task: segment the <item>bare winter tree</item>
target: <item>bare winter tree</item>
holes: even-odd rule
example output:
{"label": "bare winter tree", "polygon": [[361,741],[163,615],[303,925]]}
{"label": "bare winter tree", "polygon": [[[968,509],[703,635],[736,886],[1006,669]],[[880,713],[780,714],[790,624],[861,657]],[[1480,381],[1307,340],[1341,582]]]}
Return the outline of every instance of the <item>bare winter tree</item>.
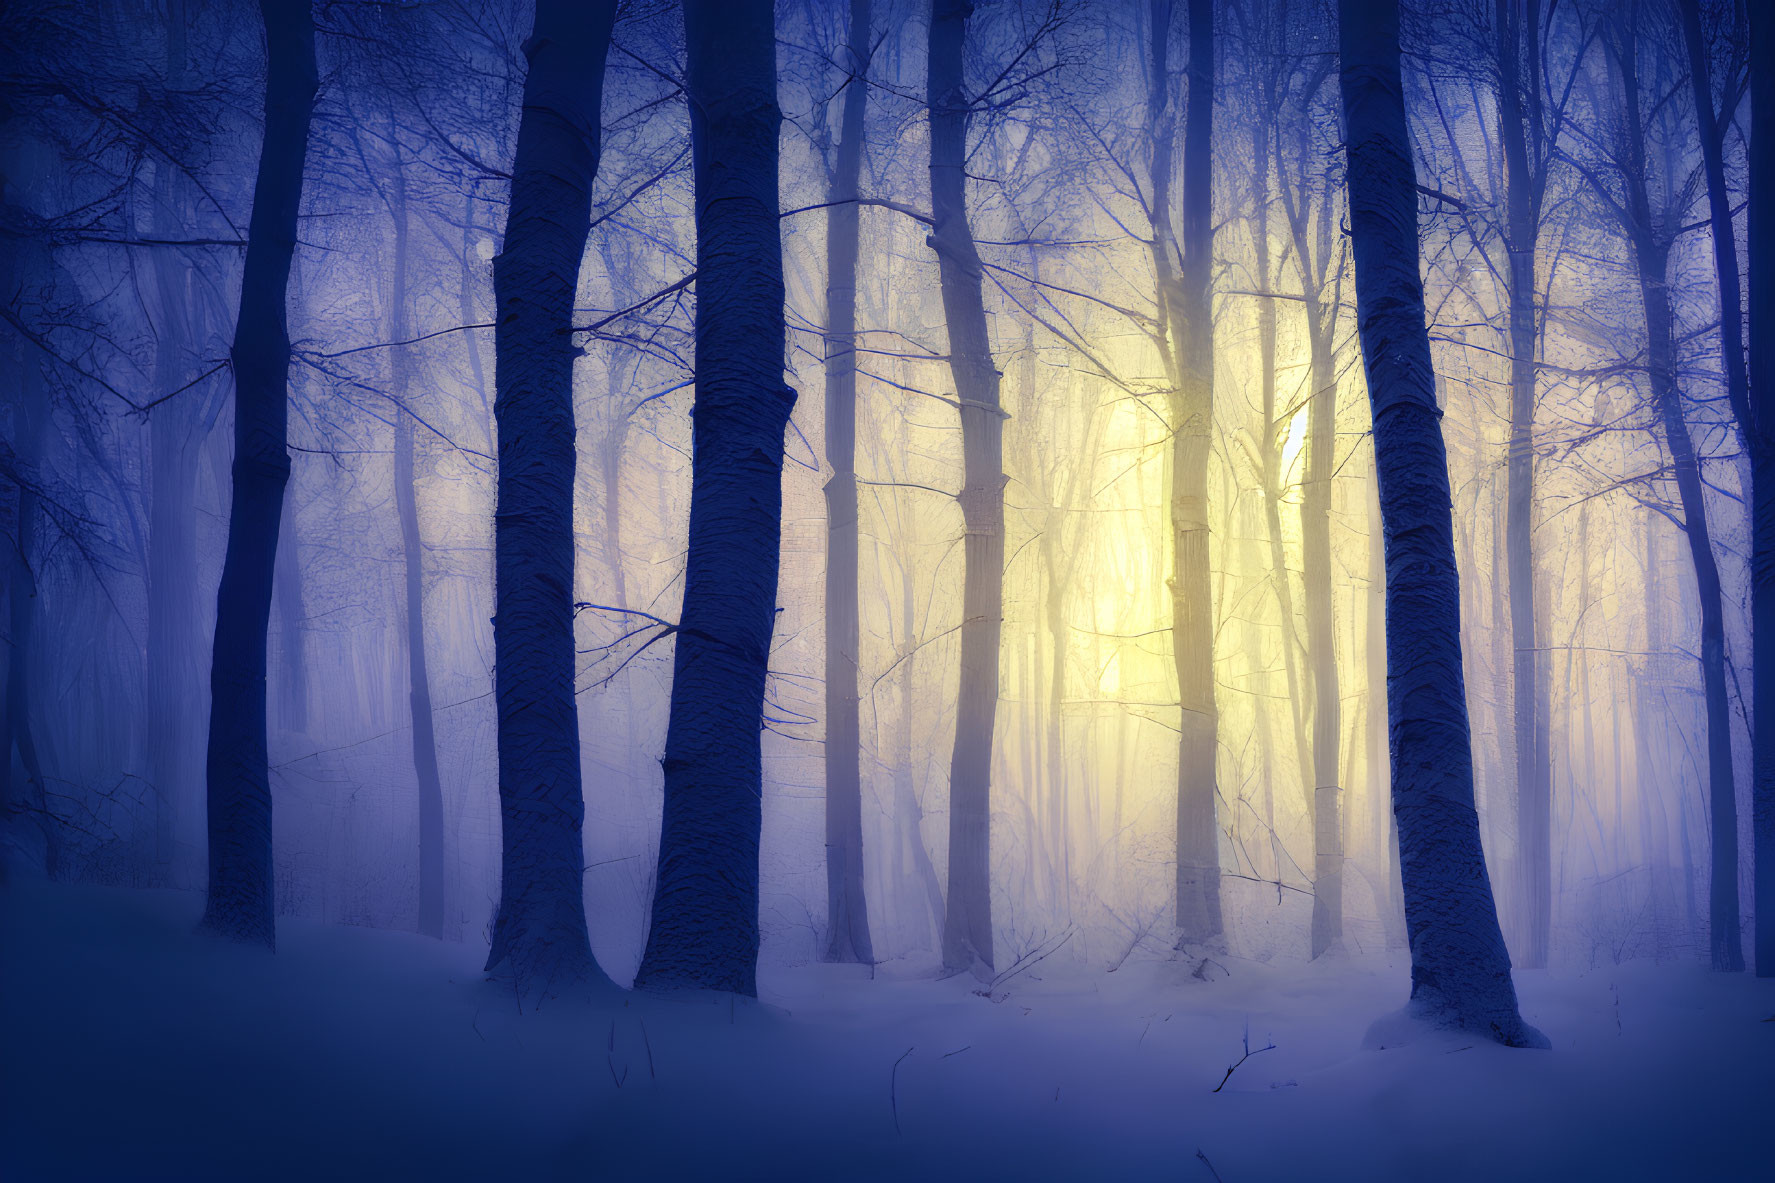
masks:
{"label": "bare winter tree", "polygon": [[604,979],[590,949],[584,910],[583,800],[574,680],[573,599],[573,492],[575,465],[572,371],[576,353],[571,335],[578,276],[590,228],[591,188],[598,169],[603,78],[616,3],[539,0],[525,54],[528,64],[503,246],[493,265],[498,313],[495,332],[499,483],[495,536],[495,684],[499,721],[499,783],[503,840],[500,897],[486,968],[509,965],[523,991],[557,990]]}
{"label": "bare winter tree", "polygon": [[1344,109],[1349,205],[1360,338],[1370,397],[1387,559],[1387,651],[1390,752],[1412,964],[1412,1009],[1433,1022],[1481,1032],[1509,1046],[1546,1047],[1546,1037],[1522,1021],[1480,840],[1462,665],[1457,576],[1448,477],[1418,263],[1417,188],[1401,83],[1398,0],[1340,0],[1340,83]]}
{"label": "bare winter tree", "polygon": [[[1755,871],[1755,970],[1758,977],[1775,977],[1775,622],[1775,530],[1775,476],[1754,482],[1752,587],[1753,605],[1753,816]],[[1775,151],[1756,151],[1766,133],[1753,129],[1775,127],[1775,15],[1765,6],[1750,5],[1749,18],[1751,35],[1750,82],[1753,135],[1750,168],[1749,286],[1751,431],[1749,444],[1768,461],[1775,435],[1775,206]],[[1771,466],[1764,462],[1758,470],[1767,473]]]}
{"label": "bare winter tree", "polygon": [[828,961],[874,961],[864,890],[860,721],[858,689],[859,610],[858,593],[858,500],[856,467],[857,297],[860,209],[858,201],[867,103],[872,11],[872,0],[851,0],[843,64],[849,75],[842,89],[841,137],[828,179],[827,244],[827,322],[825,342],[826,451],[832,474],[827,484],[828,546],[825,597],[826,643],[826,833],[828,932],[825,954]]}
{"label": "bare winter tree", "polygon": [[[1643,6],[1635,4],[1602,15],[1600,37],[1618,102],[1609,159],[1613,165],[1613,186],[1594,169],[1581,169],[1598,200],[1618,224],[1632,252],[1644,314],[1647,382],[1678,495],[1682,526],[1695,575],[1700,612],[1700,659],[1707,730],[1706,763],[1711,826],[1710,939],[1714,969],[1743,970],[1738,895],[1738,829],[1726,663],[1725,596],[1714,550],[1700,456],[1695,448],[1678,380],[1676,331],[1668,284],[1671,256],[1686,202],[1681,187],[1662,184],[1668,163],[1654,160],[1654,149],[1670,150],[1666,136],[1649,143],[1648,126],[1668,117],[1666,106],[1655,97],[1666,88],[1666,70],[1642,77]],[[1675,66],[1661,55],[1653,62]]]}
{"label": "bare winter tree", "polygon": [[756,995],[764,691],[777,605],[785,432],[796,395],[784,382],[785,313],[778,193],[778,128],[774,16],[770,0],[685,0],[686,92],[690,103],[697,233],[696,391],[689,537],[683,606],[676,632],[659,860],[649,935],[635,985],[653,989],[711,989]]}
{"label": "bare winter tree", "polygon": [[926,85],[930,118],[930,175],[933,227],[928,240],[938,259],[949,359],[962,424],[964,473],[960,500],[965,530],[963,611],[957,717],[950,776],[949,876],[943,943],[944,964],[951,972],[970,971],[990,979],[994,965],[990,864],[991,763],[999,690],[999,654],[1003,607],[1004,534],[1002,432],[1004,414],[999,404],[999,373],[993,359],[981,290],[982,267],[968,219],[966,162],[971,106],[964,79],[968,20],[973,7],[964,0],[932,0]]}
{"label": "bare winter tree", "polygon": [[211,714],[207,762],[209,858],[209,886],[202,928],[231,939],[274,946],[275,933],[266,703],[266,645],[277,543],[290,467],[287,438],[290,349],[287,327],[288,280],[295,248],[310,118],[318,82],[310,0],[263,0],[261,8],[267,47],[264,142],[259,163],[232,357],[235,384],[233,490],[227,550],[219,592],[211,676]]}
{"label": "bare winter tree", "polygon": [[[1181,712],[1178,763],[1176,903],[1181,943],[1210,945],[1221,938],[1219,830],[1216,818],[1218,731],[1213,665],[1213,597],[1211,589],[1208,471],[1213,431],[1213,325],[1211,312],[1214,64],[1214,0],[1191,0],[1187,7],[1188,58],[1182,170],[1181,236],[1174,232],[1171,192],[1175,118],[1169,97],[1155,104],[1151,148],[1153,258],[1168,375],[1171,441],[1172,641]],[[1151,17],[1152,86],[1168,88],[1167,54],[1173,6],[1166,0],[1155,0]]]}

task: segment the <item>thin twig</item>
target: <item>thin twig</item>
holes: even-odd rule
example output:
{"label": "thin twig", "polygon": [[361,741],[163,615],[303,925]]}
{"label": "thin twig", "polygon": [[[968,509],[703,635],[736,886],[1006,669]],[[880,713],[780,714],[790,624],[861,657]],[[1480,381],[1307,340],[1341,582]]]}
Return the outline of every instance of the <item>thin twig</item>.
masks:
{"label": "thin twig", "polygon": [[1222,1080],[1211,1092],[1219,1093],[1238,1067],[1254,1055],[1270,1050],[1274,1050],[1276,1045],[1272,1042],[1254,1051],[1250,1048],[1249,1037],[1249,1024],[1247,1020],[1243,1040],[1244,1053],[1239,1060],[1228,1067]]}
{"label": "thin twig", "polygon": [[915,1047],[909,1047],[893,1064],[890,1074],[890,1104],[892,1109],[895,1131],[897,1135],[901,1132],[897,1108],[897,1070],[901,1062],[911,1054]]}

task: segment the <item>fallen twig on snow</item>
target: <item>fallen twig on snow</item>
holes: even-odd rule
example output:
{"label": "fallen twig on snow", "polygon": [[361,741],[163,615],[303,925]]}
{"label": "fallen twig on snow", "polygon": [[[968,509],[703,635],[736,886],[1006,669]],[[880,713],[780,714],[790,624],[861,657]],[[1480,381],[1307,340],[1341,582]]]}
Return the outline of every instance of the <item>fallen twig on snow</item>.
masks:
{"label": "fallen twig on snow", "polygon": [[1240,1059],[1227,1068],[1222,1080],[1211,1092],[1219,1093],[1238,1067],[1254,1055],[1270,1050],[1274,1050],[1276,1045],[1272,1042],[1261,1048],[1254,1050],[1250,1048],[1249,1037],[1249,1024],[1247,1019],[1243,1039],[1243,1054]]}

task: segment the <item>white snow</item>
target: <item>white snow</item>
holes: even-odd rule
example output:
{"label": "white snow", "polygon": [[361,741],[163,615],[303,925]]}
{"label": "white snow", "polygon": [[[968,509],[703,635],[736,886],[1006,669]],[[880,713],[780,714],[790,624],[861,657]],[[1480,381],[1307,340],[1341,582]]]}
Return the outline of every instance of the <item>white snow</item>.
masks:
{"label": "white snow", "polygon": [[[619,996],[519,1013],[509,987],[479,973],[484,946],[286,919],[275,956],[193,936],[199,896],[17,881],[0,890],[0,1008],[6,1027],[0,1082],[0,1179],[1028,1179],[1309,1180],[1768,1179],[1770,1115],[1775,1112],[1775,981],[1713,974],[1693,964],[1636,962],[1587,972],[1517,973],[1525,1018],[1552,1037],[1552,1052],[1510,1050],[1401,1018],[1407,984],[1404,958],[1370,954],[1311,963],[1224,958],[1228,973],[1203,983],[1180,961],[1132,958],[1113,974],[1052,958],[980,997],[974,979],[936,980],[929,965],[761,967],[761,1003]],[[1215,1093],[1248,1030],[1253,1054]]]}

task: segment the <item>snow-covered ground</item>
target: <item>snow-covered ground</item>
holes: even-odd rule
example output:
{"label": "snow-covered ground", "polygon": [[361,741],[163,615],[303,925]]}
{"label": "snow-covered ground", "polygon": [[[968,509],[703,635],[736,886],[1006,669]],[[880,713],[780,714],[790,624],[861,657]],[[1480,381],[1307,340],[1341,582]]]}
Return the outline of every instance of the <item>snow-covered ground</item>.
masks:
{"label": "snow-covered ground", "polygon": [[[1525,1017],[1553,1039],[1553,1052],[1517,1051],[1387,1018],[1406,995],[1404,960],[1375,955],[1306,964],[1225,959],[1228,974],[1197,981],[1181,961],[1130,961],[1114,974],[1049,959],[982,998],[971,979],[934,980],[927,966],[762,968],[760,1004],[616,996],[591,1006],[559,1004],[521,1015],[508,989],[478,973],[484,948],[385,932],[284,921],[276,956],[192,936],[201,901],[194,895],[20,882],[0,888],[0,1179],[762,1179],[1164,1179],[1200,1183],[1272,1180],[1767,1180],[1775,1115],[1775,981],[1715,975],[1693,965],[1635,963],[1588,972],[1518,973]],[[1253,1054],[1215,1093],[1248,1030]]]}

